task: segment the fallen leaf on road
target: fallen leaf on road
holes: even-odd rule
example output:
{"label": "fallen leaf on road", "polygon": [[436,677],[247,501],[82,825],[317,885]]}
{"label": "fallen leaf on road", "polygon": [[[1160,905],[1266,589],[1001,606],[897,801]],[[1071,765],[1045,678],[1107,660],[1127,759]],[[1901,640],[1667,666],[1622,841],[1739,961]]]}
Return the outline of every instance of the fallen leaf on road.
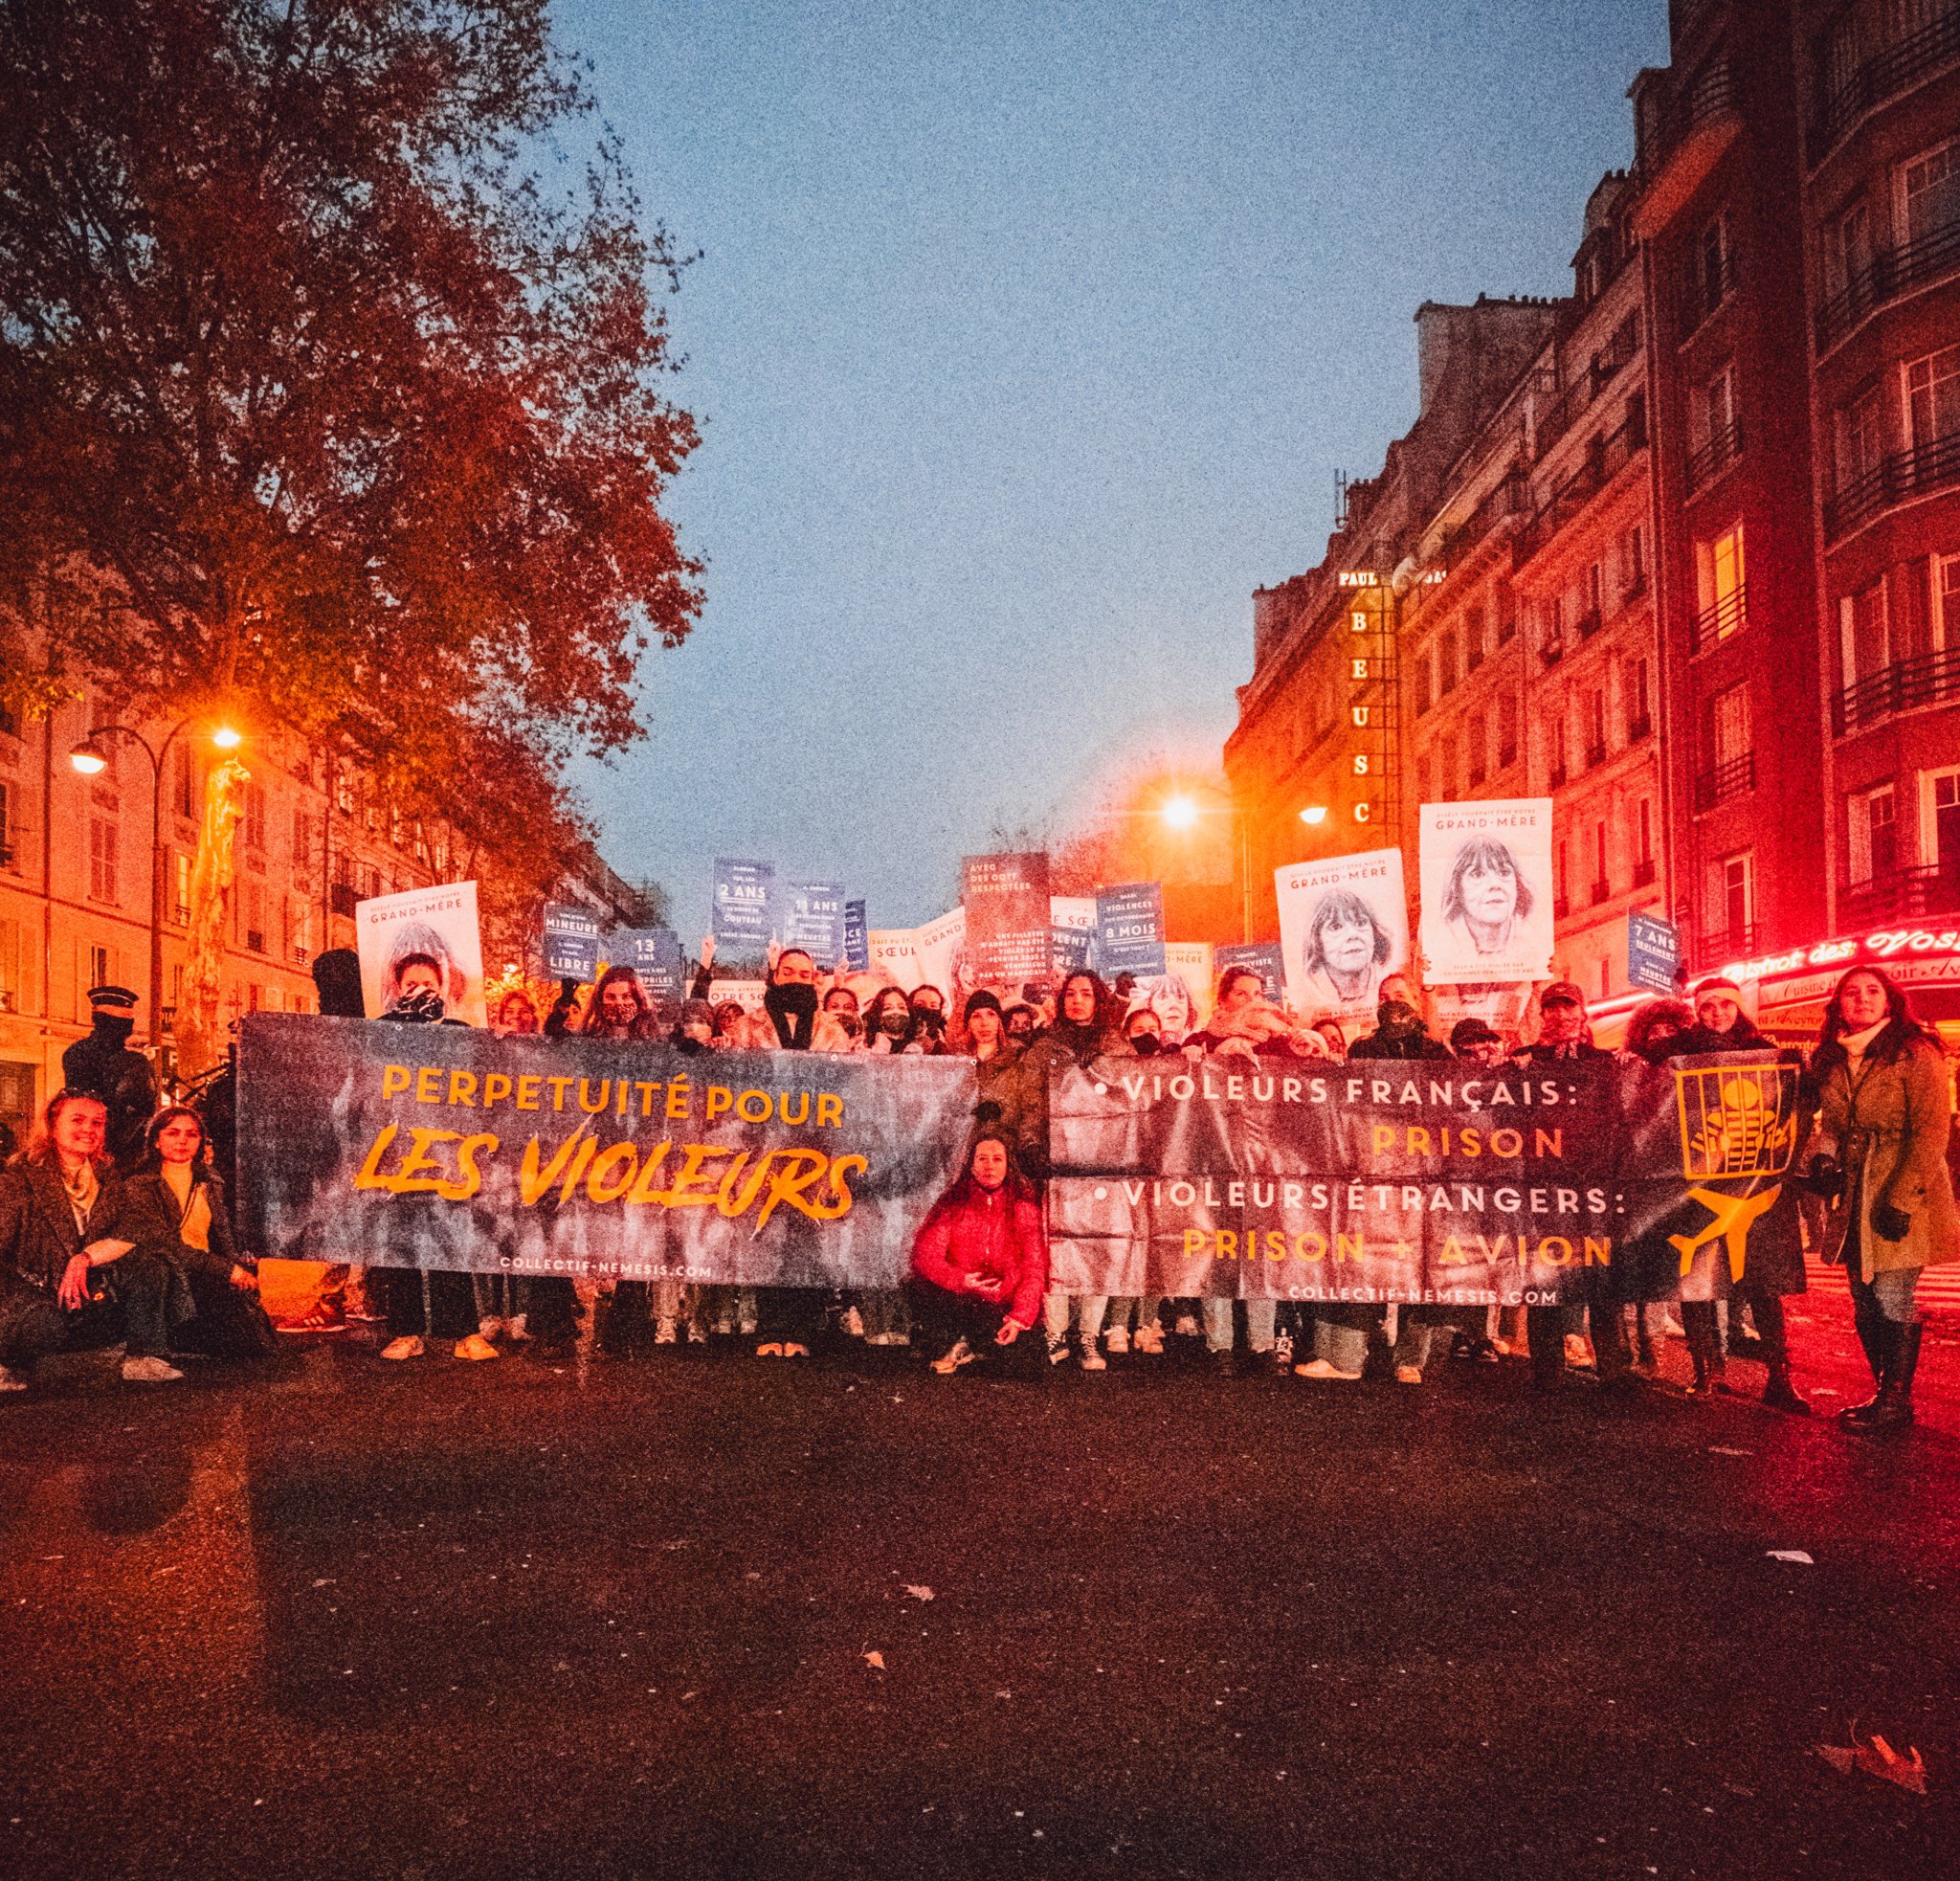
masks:
{"label": "fallen leaf on road", "polygon": [[935,1598],[934,1590],[930,1586],[907,1583],[904,1589],[906,1594],[922,1601],[929,1601]]}
{"label": "fallen leaf on road", "polygon": [[1868,1743],[1855,1743],[1851,1747],[1818,1746],[1818,1755],[1842,1774],[1848,1775],[1855,1769],[1862,1769],[1873,1776],[1923,1796],[1927,1793],[1925,1762],[1915,1747],[1906,1758],[1899,1756],[1882,1735],[1875,1734]]}
{"label": "fallen leaf on road", "polygon": [[1801,1550],[1772,1550],[1767,1551],[1769,1557],[1795,1564],[1815,1565],[1814,1558],[1808,1552]]}
{"label": "fallen leaf on road", "polygon": [[875,1650],[867,1650],[862,1655],[869,1668],[882,1671],[886,1669],[884,1661],[881,1652]]}

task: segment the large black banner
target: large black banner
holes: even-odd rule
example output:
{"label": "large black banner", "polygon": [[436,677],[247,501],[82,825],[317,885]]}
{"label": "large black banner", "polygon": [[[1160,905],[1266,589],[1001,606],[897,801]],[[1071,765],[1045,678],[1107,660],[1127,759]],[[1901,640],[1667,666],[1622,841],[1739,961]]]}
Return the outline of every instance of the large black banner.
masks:
{"label": "large black banner", "polygon": [[1747,1260],[1788,1259],[1796,1231],[1794,1195],[1785,1181],[1801,1135],[1797,1069],[1759,1051],[1656,1067],[1615,1060],[1487,1069],[1455,1062],[1154,1061],[1111,1058],[1058,1073],[1051,1084],[1050,1265],[1069,1291],[1108,1294],[1232,1295],[1321,1301],[1473,1305],[1720,1297],[1745,1273]]}
{"label": "large black banner", "polygon": [[684,1056],[665,1046],[496,1036],[467,1028],[259,1014],[242,1021],[238,1053],[238,1160],[241,1211],[250,1243],[276,1257],[485,1271],[698,1280],[750,1285],[890,1287],[903,1279],[916,1228],[962,1164],[977,1097],[971,1062],[961,1059],[873,1058],[742,1051]]}

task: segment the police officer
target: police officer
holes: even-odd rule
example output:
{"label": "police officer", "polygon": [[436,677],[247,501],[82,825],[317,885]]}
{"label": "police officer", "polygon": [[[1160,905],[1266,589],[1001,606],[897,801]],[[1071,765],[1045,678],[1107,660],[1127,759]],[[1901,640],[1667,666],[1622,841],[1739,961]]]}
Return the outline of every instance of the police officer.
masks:
{"label": "police officer", "polygon": [[105,1149],[120,1172],[128,1170],[143,1153],[145,1128],[156,1108],[157,1089],[150,1063],[143,1054],[128,1048],[138,996],[127,988],[104,984],[89,989],[92,1021],[90,1034],[67,1047],[62,1060],[66,1088],[97,1095],[108,1108]]}

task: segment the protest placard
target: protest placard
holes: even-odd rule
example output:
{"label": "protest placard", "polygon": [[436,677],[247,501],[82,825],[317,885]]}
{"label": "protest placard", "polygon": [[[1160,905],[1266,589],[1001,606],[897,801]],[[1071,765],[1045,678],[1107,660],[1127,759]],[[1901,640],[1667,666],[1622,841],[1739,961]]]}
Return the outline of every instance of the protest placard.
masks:
{"label": "protest placard", "polygon": [[1548,978],[1553,936],[1552,801],[1546,798],[1480,800],[1419,806],[1421,936],[1426,984],[1526,980]]}
{"label": "protest placard", "polygon": [[390,1011],[403,995],[418,991],[433,992],[444,1001],[445,1015],[478,1027],[488,1024],[476,882],[468,882],[411,890],[357,902],[354,912],[365,1010],[377,1015]]}
{"label": "protest placard", "polygon": [[1382,978],[1409,965],[1409,931],[1402,855],[1398,849],[1384,849],[1280,867],[1275,875],[1287,1001],[1303,1016],[1325,1012],[1342,1020],[1374,1019]]}

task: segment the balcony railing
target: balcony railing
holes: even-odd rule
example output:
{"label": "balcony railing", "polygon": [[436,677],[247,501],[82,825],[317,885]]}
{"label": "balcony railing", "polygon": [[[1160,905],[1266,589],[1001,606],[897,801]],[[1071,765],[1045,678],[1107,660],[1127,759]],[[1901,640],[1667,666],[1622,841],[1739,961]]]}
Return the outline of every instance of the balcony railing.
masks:
{"label": "balcony railing", "polygon": [[1690,492],[1700,491],[1725,471],[1740,457],[1743,447],[1742,428],[1739,416],[1734,416],[1715,432],[1690,457],[1687,468],[1687,480]]}
{"label": "balcony railing", "polygon": [[1756,951],[1758,927],[1754,921],[1731,925],[1727,929],[1710,932],[1702,937],[1700,949],[1700,963],[1704,969],[1747,957]]}
{"label": "balcony railing", "polygon": [[1650,885],[1657,880],[1657,861],[1650,856],[1637,861],[1634,870],[1633,881],[1634,887],[1638,888]]}
{"label": "balcony railing", "polygon": [[1662,169],[1680,147],[1695,135],[1739,110],[1740,93],[1734,75],[1725,62],[1710,67],[1680,93],[1652,121],[1641,143],[1637,168],[1644,176],[1651,177]]}
{"label": "balcony railing", "polygon": [[1876,254],[1866,267],[1849,280],[1844,288],[1818,307],[1814,320],[1815,351],[1821,356],[1882,306],[1960,269],[1960,220],[1935,229],[1900,247]]}
{"label": "balcony railing", "polygon": [[1598,633],[1603,623],[1600,608],[1592,607],[1581,615],[1575,624],[1577,635],[1582,641],[1589,639]]}
{"label": "balcony railing", "polygon": [[1701,811],[1709,810],[1733,797],[1753,789],[1755,784],[1754,752],[1750,750],[1714,766],[1697,776],[1695,789],[1696,808]]}
{"label": "balcony railing", "polygon": [[1699,612],[1695,619],[1692,645],[1693,652],[1699,655],[1740,630],[1748,621],[1746,583],[1738,583],[1734,589]]}
{"label": "balcony railing", "polygon": [[1922,706],[1960,703],[1960,643],[1893,663],[1840,690],[1833,699],[1833,728],[1840,736],[1862,730],[1895,714]]}
{"label": "balcony railing", "polygon": [[1825,504],[1825,539],[1832,543],[1863,525],[1882,510],[1960,482],[1960,431],[1901,452],[1889,454],[1870,472],[1835,493]]}
{"label": "balcony railing", "polygon": [[1960,58],[1960,5],[1951,6],[1919,29],[1893,41],[1860,63],[1837,89],[1822,98],[1808,141],[1808,160],[1815,168],[1857,120],[1889,99],[1915,86],[1942,67]]}
{"label": "balcony railing", "polygon": [[1527,512],[1529,504],[1529,482],[1521,469],[1513,469],[1492,489],[1465,521],[1445,533],[1442,551],[1442,564],[1450,569],[1458,566],[1480,545],[1504,524]]}
{"label": "balcony railing", "polygon": [[1895,869],[1863,883],[1851,885],[1843,893],[1840,907],[1841,922],[1855,928],[1960,912],[1960,863],[1950,862]]}
{"label": "balcony railing", "polygon": [[1650,735],[1653,728],[1653,723],[1650,716],[1643,714],[1629,720],[1627,730],[1627,738],[1629,745],[1637,744]]}
{"label": "balcony railing", "polygon": [[1596,442],[1570,477],[1547,501],[1514,538],[1513,552],[1514,569],[1523,567],[1586,506],[1648,443],[1645,418],[1637,409],[1615,434]]}
{"label": "balcony railing", "polygon": [[1737,272],[1733,248],[1726,248],[1712,273],[1696,264],[1691,271],[1682,294],[1679,329],[1683,340],[1692,335],[1728,302],[1737,286]]}
{"label": "balcony railing", "polygon": [[1533,434],[1536,457],[1541,459],[1607,390],[1624,367],[1638,356],[1638,341],[1616,334],[1613,345],[1573,377],[1553,404],[1536,421]]}
{"label": "balcony railing", "polygon": [[1597,907],[1612,897],[1610,884],[1603,879],[1594,881],[1591,885],[1591,898],[1592,906]]}

